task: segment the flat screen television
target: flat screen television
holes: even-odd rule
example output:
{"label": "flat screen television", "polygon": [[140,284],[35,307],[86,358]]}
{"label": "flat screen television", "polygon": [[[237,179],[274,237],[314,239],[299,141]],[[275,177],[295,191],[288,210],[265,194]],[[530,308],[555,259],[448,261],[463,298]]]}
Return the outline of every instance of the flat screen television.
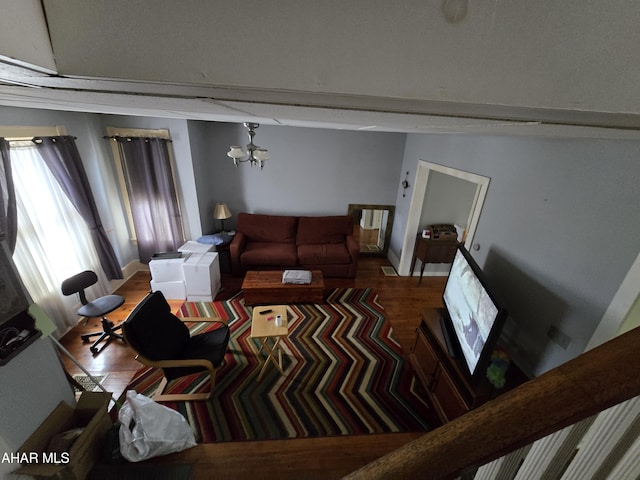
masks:
{"label": "flat screen television", "polygon": [[477,380],[484,376],[494,348],[507,315],[506,310],[498,302],[489,286],[483,273],[468,251],[460,244],[455,254],[443,294],[445,313],[441,321],[450,352],[455,357],[461,356],[471,380]]}

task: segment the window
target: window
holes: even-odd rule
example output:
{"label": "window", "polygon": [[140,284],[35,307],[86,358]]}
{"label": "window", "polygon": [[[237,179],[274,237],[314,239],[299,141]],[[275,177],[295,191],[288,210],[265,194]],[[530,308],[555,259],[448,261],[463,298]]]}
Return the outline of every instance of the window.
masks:
{"label": "window", "polygon": [[[18,219],[18,235],[13,259],[22,280],[33,301],[43,308],[56,325],[61,335],[77,323],[78,298],[62,296],[60,284],[68,277],[87,269],[97,271],[101,281],[93,287],[91,294],[97,296],[107,294],[107,280],[102,271],[97,253],[85,222],[62,190],[32,142],[14,137],[11,141],[10,156],[15,187]],[[43,134],[39,130],[36,135]]]}
{"label": "window", "polygon": [[175,250],[184,242],[184,231],[178,197],[171,141],[167,130],[118,129],[110,127],[106,130],[112,140],[112,148],[121,185],[122,195],[125,200],[132,238],[137,243],[140,261],[147,264],[154,253]]}

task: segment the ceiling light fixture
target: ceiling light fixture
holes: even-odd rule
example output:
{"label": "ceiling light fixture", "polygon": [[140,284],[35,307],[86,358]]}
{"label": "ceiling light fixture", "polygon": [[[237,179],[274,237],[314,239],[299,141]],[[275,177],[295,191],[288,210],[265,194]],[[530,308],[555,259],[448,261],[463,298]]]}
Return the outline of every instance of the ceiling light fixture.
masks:
{"label": "ceiling light fixture", "polygon": [[249,141],[245,148],[247,157],[243,158],[245,155],[245,150],[239,146],[230,146],[230,149],[226,155],[232,158],[236,167],[241,163],[249,161],[251,166],[258,164],[262,170],[263,169],[265,161],[269,159],[268,151],[254,144],[253,139],[255,135],[255,130],[259,127],[259,123],[244,123],[244,126],[248,129]]}

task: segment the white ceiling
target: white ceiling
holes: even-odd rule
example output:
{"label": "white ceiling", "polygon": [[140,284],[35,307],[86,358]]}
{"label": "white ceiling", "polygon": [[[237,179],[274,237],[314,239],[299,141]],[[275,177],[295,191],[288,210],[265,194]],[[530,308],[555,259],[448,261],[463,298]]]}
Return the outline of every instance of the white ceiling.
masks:
{"label": "white ceiling", "polygon": [[[307,2],[298,0],[168,1],[96,0],[3,0],[0,35],[0,105],[235,122],[254,121],[267,124],[409,132],[506,134],[640,139],[640,1],[603,2],[596,0],[496,0],[491,2],[475,0],[366,0]],[[467,9],[462,21],[449,23],[442,10],[449,2]]]}

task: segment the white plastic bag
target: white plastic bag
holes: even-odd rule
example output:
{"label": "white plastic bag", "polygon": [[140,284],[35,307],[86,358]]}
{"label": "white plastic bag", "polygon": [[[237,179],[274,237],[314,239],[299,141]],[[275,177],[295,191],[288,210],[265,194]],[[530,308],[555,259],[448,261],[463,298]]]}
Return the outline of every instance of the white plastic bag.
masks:
{"label": "white plastic bag", "polygon": [[181,451],[196,445],[194,435],[186,419],[178,412],[155,402],[151,399],[132,390],[126,392],[126,400],[119,412],[118,418],[121,423],[119,432],[120,448],[122,455],[131,462],[135,462],[158,456]]}

